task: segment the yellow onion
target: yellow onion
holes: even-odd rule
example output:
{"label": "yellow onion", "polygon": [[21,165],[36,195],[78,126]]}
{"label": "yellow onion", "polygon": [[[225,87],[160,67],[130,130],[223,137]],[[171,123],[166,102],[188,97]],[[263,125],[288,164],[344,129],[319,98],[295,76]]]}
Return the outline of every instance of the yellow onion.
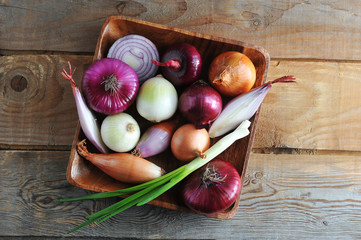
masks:
{"label": "yellow onion", "polygon": [[178,160],[185,161],[190,161],[197,157],[205,158],[204,152],[209,148],[210,144],[210,138],[206,128],[198,129],[192,124],[185,124],[176,130],[172,137],[171,144],[171,150],[173,154]]}
{"label": "yellow onion", "polygon": [[255,67],[251,60],[245,55],[239,52],[233,51],[227,51],[217,56],[212,62],[210,66],[209,73],[209,80],[212,86],[218,90],[222,96],[234,97],[241,94],[249,91],[253,86],[255,82],[256,78],[256,72]]}

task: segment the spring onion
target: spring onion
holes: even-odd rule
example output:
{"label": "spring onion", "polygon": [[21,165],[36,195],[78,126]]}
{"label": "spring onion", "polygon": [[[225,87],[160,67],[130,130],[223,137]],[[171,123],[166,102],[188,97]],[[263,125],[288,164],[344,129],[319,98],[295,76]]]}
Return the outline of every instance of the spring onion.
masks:
{"label": "spring onion", "polygon": [[236,141],[248,135],[249,131],[248,129],[251,123],[246,120],[241,123],[234,131],[228,134],[215,143],[214,145],[205,152],[206,158],[197,157],[193,161],[174,170],[156,179],[129,188],[103,193],[99,193],[77,198],[65,199],[61,199],[58,201],[65,202],[92,199],[104,198],[118,196],[131,193],[136,192],[128,197],[106,208],[87,217],[87,221],[68,232],[71,233],[94,222],[100,223],[117,214],[133,206],[141,206],[156,198],[174,186],[185,178],[190,174],[204,165],[216,157],[230,146]]}

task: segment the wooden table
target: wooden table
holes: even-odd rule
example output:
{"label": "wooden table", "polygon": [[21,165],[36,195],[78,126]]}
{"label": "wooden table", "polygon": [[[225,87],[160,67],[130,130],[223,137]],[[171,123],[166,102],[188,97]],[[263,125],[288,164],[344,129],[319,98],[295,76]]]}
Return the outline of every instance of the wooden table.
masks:
{"label": "wooden table", "polygon": [[[140,0],[132,1],[24,1],[3,0],[0,4],[0,130],[0,237],[8,239],[51,239],[58,237],[95,239],[104,238],[175,239],[354,239],[360,237],[361,209],[361,36],[361,5],[359,1],[314,1],[310,0],[278,1],[207,1],[155,1]],[[293,85],[275,85],[267,96],[262,106],[255,140],[247,172],[238,213],[232,220],[221,220],[150,206],[134,207],[101,224],[85,228],[67,236],[67,231],[84,221],[87,215],[114,203],[117,199],[65,203],[59,203],[54,199],[84,195],[90,192],[71,186],[66,179],[66,169],[77,120],[76,108],[69,84],[59,74],[69,59],[79,67],[75,77],[79,82],[83,72],[90,63],[102,22],[110,15],[125,16],[221,37],[239,40],[259,45],[268,50],[271,57],[268,80],[292,73],[299,82]]]}

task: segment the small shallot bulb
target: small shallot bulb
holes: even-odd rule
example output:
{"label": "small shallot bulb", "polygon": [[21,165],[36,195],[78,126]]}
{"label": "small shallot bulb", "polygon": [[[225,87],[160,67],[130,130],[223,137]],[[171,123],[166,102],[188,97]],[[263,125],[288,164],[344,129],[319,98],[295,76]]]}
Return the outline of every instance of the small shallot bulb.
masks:
{"label": "small shallot bulb", "polygon": [[173,154],[178,160],[183,161],[190,161],[197,157],[205,158],[204,152],[209,148],[210,144],[210,138],[206,129],[204,128],[198,129],[192,124],[185,124],[176,130],[172,137],[171,144],[171,150]]}
{"label": "small shallot bulb", "polygon": [[252,61],[245,55],[239,52],[233,51],[227,51],[217,56],[212,62],[210,66],[209,73],[209,80],[212,86],[218,90],[223,96],[234,97],[249,91],[253,86],[255,82],[256,78],[256,70],[254,65]]}

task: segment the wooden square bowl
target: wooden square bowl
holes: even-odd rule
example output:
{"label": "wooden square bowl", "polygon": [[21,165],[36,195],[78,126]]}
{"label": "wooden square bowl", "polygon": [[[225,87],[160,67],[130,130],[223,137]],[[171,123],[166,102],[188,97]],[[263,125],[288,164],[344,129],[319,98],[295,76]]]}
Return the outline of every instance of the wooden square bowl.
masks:
{"label": "wooden square bowl", "polygon": [[[256,72],[257,76],[255,86],[259,86],[265,82],[269,63],[269,55],[263,48],[250,44],[238,41],[223,39],[152,23],[117,16],[113,16],[106,19],[102,27],[98,40],[93,61],[106,57],[108,51],[111,45],[119,38],[129,34],[139,34],[149,39],[156,45],[161,56],[165,49],[172,44],[179,42],[185,42],[194,45],[199,51],[202,57],[203,61],[202,79],[208,81],[207,77],[208,69],[211,61],[218,55],[223,52],[232,50],[242,52],[250,58],[256,67]],[[129,187],[131,185],[114,180],[106,175],[89,162],[77,154],[76,147],[78,142],[85,138],[78,123],[72,147],[67,172],[67,178],[70,183],[81,188],[98,192],[105,192]],[[251,119],[250,135],[236,142],[224,152],[219,157],[224,159],[232,163],[239,173],[243,182],[253,143],[259,111]],[[176,210],[190,211],[184,204],[181,199],[179,191],[180,183],[175,187],[149,203],[154,205]],[[174,158],[169,148],[168,150],[156,156],[147,159],[155,163],[167,171],[171,171],[183,164]],[[223,219],[228,219],[233,217],[237,211],[240,197],[239,195],[236,201],[230,208],[223,212],[208,216]],[[137,119],[142,131],[142,133],[151,124],[140,117],[134,108],[133,104],[127,111]],[[215,138],[210,142],[213,143],[219,139]],[[99,120],[103,117],[99,115]]]}

